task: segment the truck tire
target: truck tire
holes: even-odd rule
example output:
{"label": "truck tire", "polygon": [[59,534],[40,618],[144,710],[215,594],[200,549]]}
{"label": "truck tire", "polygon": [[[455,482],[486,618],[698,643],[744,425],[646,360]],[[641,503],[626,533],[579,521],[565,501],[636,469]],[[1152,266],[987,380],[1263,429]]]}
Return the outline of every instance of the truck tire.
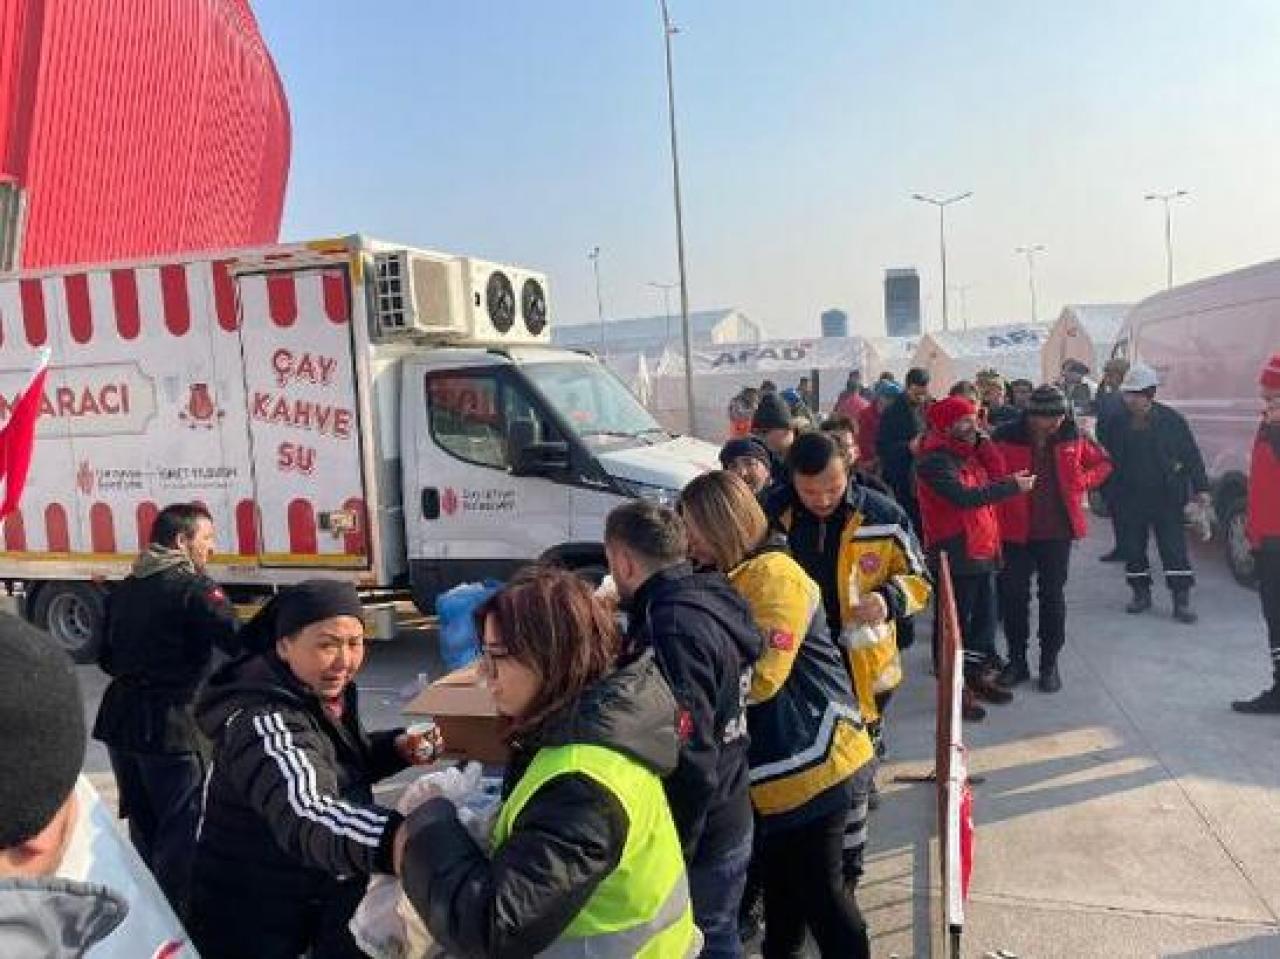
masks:
{"label": "truck tire", "polygon": [[1255,587],[1257,583],[1256,564],[1245,533],[1246,513],[1247,504],[1244,496],[1239,495],[1230,499],[1222,511],[1222,521],[1224,550],[1229,569],[1238,583],[1247,587]]}
{"label": "truck tire", "polygon": [[63,647],[76,663],[85,664],[95,663],[101,647],[105,622],[105,594],[101,589],[85,583],[51,582],[40,587],[30,611],[33,624],[45,630]]}

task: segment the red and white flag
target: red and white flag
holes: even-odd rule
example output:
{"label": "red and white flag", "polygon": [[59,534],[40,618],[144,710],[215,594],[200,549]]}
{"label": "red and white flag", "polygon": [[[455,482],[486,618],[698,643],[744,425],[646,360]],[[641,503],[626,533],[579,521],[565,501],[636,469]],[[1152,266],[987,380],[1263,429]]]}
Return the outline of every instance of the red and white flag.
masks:
{"label": "red and white flag", "polygon": [[51,351],[44,349],[41,354],[31,379],[12,407],[8,422],[0,431],[0,477],[4,482],[4,495],[0,507],[0,520],[17,510],[27,478],[34,449],[36,425],[40,412]]}

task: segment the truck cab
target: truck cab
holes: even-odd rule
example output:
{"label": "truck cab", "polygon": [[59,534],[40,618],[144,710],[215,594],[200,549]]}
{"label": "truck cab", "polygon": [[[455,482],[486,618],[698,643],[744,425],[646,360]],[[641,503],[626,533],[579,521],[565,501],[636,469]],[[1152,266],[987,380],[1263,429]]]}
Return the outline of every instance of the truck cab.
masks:
{"label": "truck cab", "polygon": [[400,417],[407,555],[414,600],[428,612],[438,594],[462,582],[505,577],[533,559],[557,562],[596,578],[605,570],[602,540],[604,518],[614,505],[633,496],[671,504],[688,480],[716,465],[716,449],[712,445],[668,433],[611,372],[588,354],[538,347],[478,349],[446,348],[415,353],[403,360]]}

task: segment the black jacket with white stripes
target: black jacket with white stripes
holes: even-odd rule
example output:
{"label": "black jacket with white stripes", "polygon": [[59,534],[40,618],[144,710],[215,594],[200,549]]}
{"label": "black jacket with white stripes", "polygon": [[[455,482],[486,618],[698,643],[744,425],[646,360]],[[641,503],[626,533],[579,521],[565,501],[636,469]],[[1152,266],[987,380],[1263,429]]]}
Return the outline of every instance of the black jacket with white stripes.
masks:
{"label": "black jacket with white stripes", "polygon": [[244,943],[280,938],[316,945],[311,929],[345,930],[346,919],[333,913],[353,910],[370,872],[391,872],[391,841],[402,817],[373,803],[372,784],[405,768],[393,744],[400,730],[369,734],[360,726],[357,689],[351,684],[345,692],[341,720],[335,718],[272,651],[231,662],[213,675],[197,707],[197,721],[215,745],[194,865],[192,932],[202,952],[224,952],[228,937]]}

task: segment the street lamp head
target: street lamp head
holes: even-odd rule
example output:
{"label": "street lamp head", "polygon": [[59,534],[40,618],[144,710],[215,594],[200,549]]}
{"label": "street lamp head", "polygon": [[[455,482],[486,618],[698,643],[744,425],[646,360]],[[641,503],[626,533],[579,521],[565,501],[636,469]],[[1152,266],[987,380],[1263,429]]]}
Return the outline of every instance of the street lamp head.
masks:
{"label": "street lamp head", "polygon": [[1174,194],[1176,198],[1177,197],[1181,197],[1189,195],[1190,191],[1186,190],[1179,190]]}
{"label": "street lamp head", "polygon": [[973,191],[968,191],[966,192],[952,197],[944,201],[945,204],[955,203],[969,198],[973,196]]}
{"label": "street lamp head", "polygon": [[595,246],[587,253],[587,258],[590,260],[595,260],[599,258],[600,252],[600,246]]}

